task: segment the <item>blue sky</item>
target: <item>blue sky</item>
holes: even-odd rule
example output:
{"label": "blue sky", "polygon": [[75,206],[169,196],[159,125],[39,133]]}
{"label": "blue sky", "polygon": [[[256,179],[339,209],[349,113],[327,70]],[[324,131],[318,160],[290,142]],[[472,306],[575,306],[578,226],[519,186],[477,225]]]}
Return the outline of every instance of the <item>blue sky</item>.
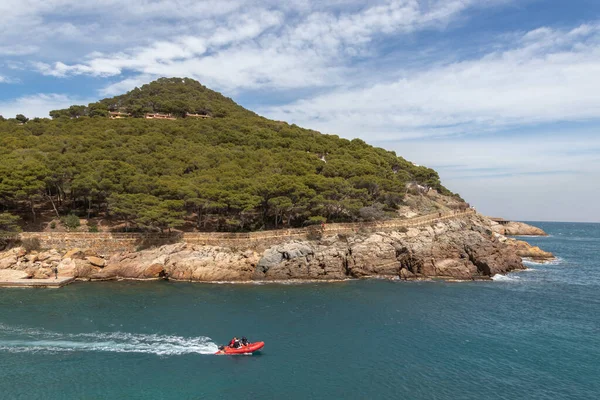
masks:
{"label": "blue sky", "polygon": [[10,118],[19,112],[30,116],[46,116],[49,110],[119,94],[162,76],[192,77],[266,116],[349,138],[359,137],[372,144],[390,149],[411,161],[438,169],[444,183],[486,214],[524,220],[600,221],[600,15],[599,0],[374,0],[291,1],[259,0],[132,0],[128,1],[4,0],[0,4],[1,25],[0,36],[0,114]]}

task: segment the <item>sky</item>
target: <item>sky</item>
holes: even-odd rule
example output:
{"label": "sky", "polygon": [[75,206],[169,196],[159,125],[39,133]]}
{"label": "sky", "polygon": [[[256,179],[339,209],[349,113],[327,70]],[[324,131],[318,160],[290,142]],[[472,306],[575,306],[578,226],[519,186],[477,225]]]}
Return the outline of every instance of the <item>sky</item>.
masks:
{"label": "sky", "polygon": [[120,94],[160,77],[191,77],[264,116],[347,138],[360,138],[371,144],[391,150],[414,163],[437,169],[445,185],[487,215],[530,221],[600,222],[600,0],[291,0],[284,2],[273,0],[76,0],[1,0],[0,9],[0,115],[13,118],[18,112],[30,117],[48,117],[48,111]]}

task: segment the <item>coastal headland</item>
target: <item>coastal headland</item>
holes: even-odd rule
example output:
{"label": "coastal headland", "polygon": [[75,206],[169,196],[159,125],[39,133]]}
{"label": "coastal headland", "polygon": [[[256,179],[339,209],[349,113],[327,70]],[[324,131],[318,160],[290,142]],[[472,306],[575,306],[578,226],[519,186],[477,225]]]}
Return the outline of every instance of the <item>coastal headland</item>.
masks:
{"label": "coastal headland", "polygon": [[20,282],[61,277],[88,281],[122,279],[166,279],[207,282],[224,281],[240,282],[314,280],[326,281],[363,278],[476,280],[524,268],[521,257],[545,259],[551,255],[505,235],[544,233],[528,226],[479,215],[461,196],[444,187],[436,170],[410,162],[394,152],[372,146],[359,139],[350,140],[262,117],[189,78],[163,78],[119,96],[50,112],[52,119],[0,118],[0,269]]}
{"label": "coastal headland", "polygon": [[[543,259],[553,256],[549,253],[525,252],[530,246],[523,242],[507,238],[492,231],[493,221],[471,210],[460,212],[438,213],[419,217],[367,224],[334,224],[304,229],[237,234],[227,233],[186,233],[171,235],[163,235],[104,233],[21,233],[21,241],[27,242],[36,241],[41,250],[31,250],[18,246],[0,253],[0,270],[20,272],[20,279],[53,279],[53,268],[57,269],[59,277],[72,277],[78,280],[89,281],[127,279],[165,279],[205,282],[299,281],[308,280],[326,281],[362,278],[474,280],[488,279],[494,275],[524,269],[521,256]],[[159,245],[161,240],[168,244]]]}

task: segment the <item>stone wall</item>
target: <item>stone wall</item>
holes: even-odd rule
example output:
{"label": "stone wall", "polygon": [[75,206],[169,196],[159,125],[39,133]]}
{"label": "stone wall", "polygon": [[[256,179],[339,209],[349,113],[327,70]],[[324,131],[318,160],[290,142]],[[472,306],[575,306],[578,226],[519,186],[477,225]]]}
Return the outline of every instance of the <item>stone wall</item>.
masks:
{"label": "stone wall", "polygon": [[90,233],[76,232],[70,233],[48,232],[25,232],[20,234],[21,240],[38,239],[42,249],[89,249],[101,255],[106,255],[118,252],[130,252],[149,247],[177,242],[228,247],[262,249],[294,239],[305,239],[315,237],[324,234],[349,234],[365,232],[381,232],[397,230],[403,228],[432,225],[437,222],[472,215],[475,211],[469,210],[459,213],[434,214],[408,219],[398,219],[368,223],[346,223],[328,224],[304,228],[245,233],[223,233],[219,232],[183,233],[162,234],[158,233],[112,233],[108,232]]}

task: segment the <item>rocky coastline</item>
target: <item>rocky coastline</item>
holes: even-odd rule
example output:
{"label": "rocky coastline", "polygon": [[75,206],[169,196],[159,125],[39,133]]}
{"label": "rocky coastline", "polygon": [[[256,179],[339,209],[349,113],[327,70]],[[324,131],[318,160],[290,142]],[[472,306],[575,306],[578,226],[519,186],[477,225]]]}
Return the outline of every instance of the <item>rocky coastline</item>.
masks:
{"label": "rocky coastline", "polygon": [[509,221],[505,224],[501,224],[495,221],[491,220],[491,227],[493,232],[506,236],[548,236],[546,232],[539,228],[522,222],[513,221]]}
{"label": "rocky coastline", "polygon": [[104,253],[83,248],[33,250],[29,251],[23,247],[16,247],[0,252],[0,275],[9,274],[13,277],[42,279],[53,277],[53,269],[57,268],[59,276],[72,277],[84,281],[166,279],[201,282],[279,282],[302,281],[337,281],[351,279],[376,278],[411,280],[428,279],[463,280],[479,280],[488,279],[495,275],[523,269],[522,257],[528,257],[536,251],[526,244],[493,232],[491,221],[484,216],[473,214],[462,218],[449,219],[426,226],[399,229],[391,231],[345,234],[324,234],[320,237],[308,239],[292,239],[269,246],[238,248],[234,246],[215,246],[180,242],[138,251],[110,252]]}

